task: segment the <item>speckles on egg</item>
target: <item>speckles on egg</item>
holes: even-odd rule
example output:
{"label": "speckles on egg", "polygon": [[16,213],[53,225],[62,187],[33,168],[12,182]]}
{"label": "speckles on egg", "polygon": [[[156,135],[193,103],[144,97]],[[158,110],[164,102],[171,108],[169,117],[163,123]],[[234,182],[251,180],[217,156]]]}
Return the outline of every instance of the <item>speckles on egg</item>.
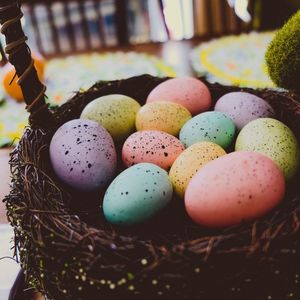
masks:
{"label": "speckles on egg", "polygon": [[285,181],[282,173],[275,163],[265,155],[255,152],[240,151],[227,154],[208,163],[196,173],[188,185],[185,195],[185,204],[187,212],[194,221],[199,224],[210,227],[224,227],[238,224],[244,221],[249,221],[262,216],[274,208],[283,199],[285,191]]}
{"label": "speckles on egg", "polygon": [[182,126],[191,118],[191,114],[186,108],[178,104],[169,102],[162,101],[158,102],[148,103],[141,108],[137,114],[136,119],[136,127],[138,131],[147,130],[154,130],[163,131],[175,136],[177,136]]}
{"label": "speckles on egg", "polygon": [[186,147],[188,147],[198,142],[205,141],[209,141],[215,143],[219,145],[225,149],[229,147],[232,142],[234,138],[235,132],[235,126],[232,120],[223,113],[211,111],[209,112],[202,113],[194,117],[185,124],[182,128],[179,135],[180,139]]}
{"label": "speckles on egg", "polygon": [[191,179],[197,171],[201,169],[208,162],[226,154],[226,153],[219,145],[209,142],[200,142],[195,144],[194,144],[181,153],[172,166],[170,170],[169,175],[173,185],[174,189],[179,197],[183,198],[186,188]]}
{"label": "speckles on egg", "polygon": [[64,183],[78,190],[89,191],[97,190],[103,187],[110,181],[116,170],[116,166],[117,162],[115,146],[111,137],[106,130],[95,122],[87,120],[73,120],[64,124],[57,130],[52,139],[50,145],[50,155],[51,163],[56,174]]}
{"label": "speckles on egg", "polygon": [[108,130],[108,131],[116,141],[124,140],[126,138],[134,131],[135,127],[135,122],[136,114],[140,107],[139,103],[133,99],[127,96],[123,95],[115,94],[104,96],[89,103],[84,109],[80,117],[82,119],[87,119],[95,121]]}
{"label": "speckles on egg", "polygon": [[146,163],[140,163],[127,169],[117,176],[106,191],[103,202],[103,209],[104,215],[108,222],[118,225],[129,225],[138,224],[147,221],[161,211],[165,207],[168,205],[172,198],[172,185],[168,177],[167,172],[154,164]]}
{"label": "speckles on egg", "polygon": [[223,112],[233,120],[238,130],[240,130],[248,123],[253,120],[258,118],[273,117],[275,113],[272,107],[264,100],[252,94],[244,92],[233,92],[223,95],[217,102],[215,106],[215,111]]}
{"label": "speckles on egg", "polygon": [[178,139],[171,135],[164,132],[158,131],[142,131],[132,134],[125,142],[122,151],[122,155],[123,161],[126,166],[130,166],[138,163],[145,162],[152,163],[157,165],[166,170],[170,170],[169,169],[177,157],[181,154],[184,149],[183,145]]}
{"label": "speckles on egg", "polygon": [[297,170],[299,165],[299,147],[295,136],[291,130],[286,125],[279,121],[271,118],[262,118],[250,122],[243,128],[237,138],[235,148],[238,152],[239,150],[256,151],[262,153],[270,157],[280,168],[283,172],[287,180],[293,177]]}

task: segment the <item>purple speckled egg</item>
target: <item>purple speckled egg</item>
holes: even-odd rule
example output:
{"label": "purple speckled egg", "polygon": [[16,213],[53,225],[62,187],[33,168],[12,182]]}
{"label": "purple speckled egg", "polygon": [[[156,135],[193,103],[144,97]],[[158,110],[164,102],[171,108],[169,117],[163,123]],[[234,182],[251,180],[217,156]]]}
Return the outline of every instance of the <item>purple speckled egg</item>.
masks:
{"label": "purple speckled egg", "polygon": [[86,191],[95,191],[104,187],[113,178],[117,165],[117,156],[113,140],[105,128],[93,121],[87,120],[75,119],[63,124],[55,133],[50,144],[50,159],[55,173],[61,181],[77,190]]}
{"label": "purple speckled egg", "polygon": [[233,120],[238,130],[241,130],[246,124],[255,119],[269,117],[273,117],[275,113],[272,107],[264,100],[252,94],[244,92],[231,92],[221,97],[217,102],[214,110],[225,113],[229,117]]}

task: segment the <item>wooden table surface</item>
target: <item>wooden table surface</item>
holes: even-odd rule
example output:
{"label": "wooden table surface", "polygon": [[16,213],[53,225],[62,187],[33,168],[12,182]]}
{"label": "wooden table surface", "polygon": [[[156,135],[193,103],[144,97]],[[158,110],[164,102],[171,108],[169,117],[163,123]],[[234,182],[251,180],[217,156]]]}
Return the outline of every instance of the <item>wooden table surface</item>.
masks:
{"label": "wooden table surface", "polygon": [[[110,51],[114,52],[117,51],[131,51],[142,52],[151,54],[156,55],[161,58],[167,63],[173,66],[182,74],[192,74],[192,71],[189,59],[189,55],[190,51],[195,45],[199,44],[203,40],[196,39],[191,40],[179,41],[169,41],[165,43],[161,43],[141,44],[133,46],[119,47],[108,49],[104,49],[105,52]],[[9,185],[10,177],[8,163],[10,149],[0,149],[0,223],[7,223],[4,204],[3,205],[2,200],[9,191]],[[1,116],[1,110],[0,112],[0,118]]]}

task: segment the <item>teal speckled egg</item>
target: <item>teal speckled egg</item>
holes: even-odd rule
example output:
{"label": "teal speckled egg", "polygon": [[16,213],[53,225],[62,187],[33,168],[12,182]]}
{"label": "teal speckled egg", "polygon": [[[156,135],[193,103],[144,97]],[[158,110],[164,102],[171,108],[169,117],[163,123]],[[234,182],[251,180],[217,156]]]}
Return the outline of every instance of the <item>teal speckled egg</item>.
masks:
{"label": "teal speckled egg", "polygon": [[89,103],[84,109],[81,114],[80,119],[86,119],[91,120],[96,122],[105,128],[111,135],[115,141],[125,140],[135,129],[135,121],[137,112],[140,108],[140,104],[133,99],[127,96],[119,94],[113,94],[111,95],[103,96]]}
{"label": "teal speckled egg", "polygon": [[209,141],[219,145],[220,146],[225,149],[229,147],[233,140],[235,133],[235,126],[232,120],[223,113],[214,111],[202,113],[194,117],[185,124],[181,129],[179,137],[181,141],[187,147],[188,147],[198,142],[205,141]]}
{"label": "teal speckled egg", "polygon": [[161,211],[165,207],[168,205],[172,198],[173,188],[166,171],[156,165],[149,163],[140,163],[127,169],[117,176],[108,188],[105,194],[103,202],[103,210],[106,220],[110,223],[117,225],[132,225],[141,223],[147,221]]}
{"label": "teal speckled egg", "polygon": [[295,135],[286,125],[279,121],[271,118],[262,118],[260,119],[254,120],[249,123],[242,129],[237,138],[235,148],[236,151],[242,150],[259,152],[271,158],[279,167],[283,172],[286,179],[290,179],[297,171],[299,163],[299,147]]}

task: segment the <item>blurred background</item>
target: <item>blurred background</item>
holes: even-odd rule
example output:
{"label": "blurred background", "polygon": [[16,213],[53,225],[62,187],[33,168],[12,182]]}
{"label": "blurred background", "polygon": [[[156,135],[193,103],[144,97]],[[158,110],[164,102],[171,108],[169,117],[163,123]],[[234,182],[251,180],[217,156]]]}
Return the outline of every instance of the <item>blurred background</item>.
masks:
{"label": "blurred background", "polygon": [[279,28],[300,6],[300,0],[174,0],[95,0],[79,1],[23,0],[24,22],[24,29],[29,38],[29,45],[48,57],[62,53],[72,53],[99,49],[112,46],[153,42],[163,42],[172,39],[178,40],[199,37],[206,39],[222,35],[235,34],[252,30],[264,31]]}
{"label": "blurred background", "polygon": [[[205,76],[207,80],[224,84],[261,88],[275,88],[268,76],[264,61],[264,53],[276,30],[282,26],[290,16],[300,9],[300,0],[89,0],[85,1],[73,0],[54,1],[50,0],[22,0],[23,20],[23,27],[28,39],[28,43],[33,52],[40,79],[47,85],[47,93],[49,105],[61,105],[77,91],[86,89],[99,80],[109,80],[125,78],[146,73],[156,76],[167,76],[171,77],[184,75]],[[3,51],[5,43],[1,35],[0,42],[0,198],[1,200],[9,191],[10,174],[8,165],[9,153],[20,137],[28,121],[28,117],[20,88],[16,85],[15,72],[8,64]],[[0,260],[0,299],[6,300],[17,273],[18,266],[13,260]],[[4,204],[0,201],[0,257],[12,255],[11,244],[12,230],[7,224]]]}
{"label": "blurred background", "polygon": [[[300,0],[89,0],[85,1],[77,0],[22,0],[23,19],[22,24],[35,60],[40,80],[46,84],[48,101],[51,105],[61,105],[77,91],[87,89],[97,81],[121,79],[147,73],[154,76],[169,77],[188,75],[205,76],[210,82],[256,88],[275,88],[268,75],[264,61],[264,53],[276,30],[282,26],[290,16],[300,9]],[[1,64],[0,77],[0,147],[15,144],[27,122],[28,115],[24,111],[24,106],[22,93],[15,80],[14,71],[8,64],[3,50],[5,42],[1,35],[0,42]]]}

